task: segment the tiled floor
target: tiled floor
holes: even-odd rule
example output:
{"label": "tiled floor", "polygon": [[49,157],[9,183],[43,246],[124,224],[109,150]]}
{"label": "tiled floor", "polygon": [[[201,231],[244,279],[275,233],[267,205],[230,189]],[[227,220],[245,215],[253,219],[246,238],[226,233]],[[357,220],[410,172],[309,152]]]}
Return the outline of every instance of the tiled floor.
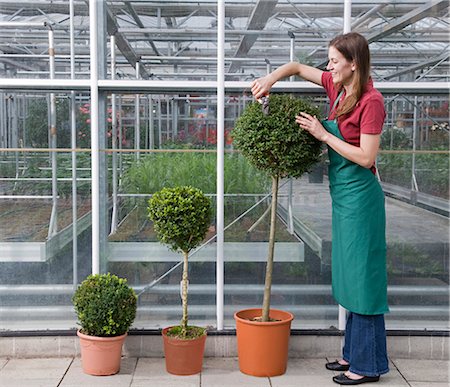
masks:
{"label": "tiled floor", "polygon": [[[233,387],[237,386],[254,387],[319,387],[338,386],[330,379],[334,374],[323,367],[327,359],[290,359],[287,372],[283,376],[268,378],[260,378],[244,375],[239,370],[237,358],[206,358],[204,362],[203,373],[192,376],[175,376],[168,374],[165,370],[164,358],[122,358],[121,370],[117,375],[104,377],[95,377],[84,374],[81,367],[80,358],[44,358],[42,359],[0,359],[0,386],[5,387],[186,387]],[[449,361],[398,359],[391,359],[390,372],[382,377],[376,385],[394,387],[449,387]]]}

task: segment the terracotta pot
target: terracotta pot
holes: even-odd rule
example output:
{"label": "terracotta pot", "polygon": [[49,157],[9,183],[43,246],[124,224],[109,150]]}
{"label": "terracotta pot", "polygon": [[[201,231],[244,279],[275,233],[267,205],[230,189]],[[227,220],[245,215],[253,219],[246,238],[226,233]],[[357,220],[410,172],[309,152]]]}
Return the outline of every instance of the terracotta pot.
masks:
{"label": "terracotta pot", "polygon": [[83,370],[86,374],[103,376],[117,374],[120,369],[122,346],[127,334],[113,337],[101,337],[85,335],[79,331],[76,332],[80,339],[81,357]]}
{"label": "terracotta pot", "polygon": [[167,337],[167,332],[171,327],[163,328],[162,334],[164,345],[166,368],[167,372],[176,375],[191,375],[200,373],[202,369],[204,349],[206,338],[206,334],[200,337],[190,340],[184,340],[168,336]]}
{"label": "terracotta pot", "polygon": [[286,372],[288,356],[288,352],[291,323],[294,317],[291,313],[285,311],[270,309],[270,318],[281,321],[269,322],[256,322],[251,320],[262,315],[261,309],[247,309],[235,313],[237,339],[239,363],[240,371],[246,374],[254,376],[266,377],[282,375]]}

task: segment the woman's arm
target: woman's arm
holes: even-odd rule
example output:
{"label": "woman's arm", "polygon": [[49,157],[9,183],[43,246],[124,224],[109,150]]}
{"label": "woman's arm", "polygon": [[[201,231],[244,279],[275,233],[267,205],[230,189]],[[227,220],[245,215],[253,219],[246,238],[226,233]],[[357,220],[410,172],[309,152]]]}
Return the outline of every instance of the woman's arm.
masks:
{"label": "woman's arm", "polygon": [[269,94],[271,87],[278,81],[282,79],[293,75],[297,75],[306,80],[322,86],[321,79],[323,71],[314,67],[313,67],[296,62],[289,62],[267,75],[254,81],[253,82],[251,88],[253,94],[256,99],[259,99],[265,95]]}
{"label": "woman's arm", "polygon": [[301,128],[306,130],[319,140],[325,143],[342,156],[351,161],[365,168],[370,168],[374,165],[379,148],[380,142],[380,134],[361,134],[360,139],[360,146],[358,147],[350,144],[329,133],[325,129],[317,118],[305,113],[300,113],[300,115],[296,117],[296,121],[300,126]]}

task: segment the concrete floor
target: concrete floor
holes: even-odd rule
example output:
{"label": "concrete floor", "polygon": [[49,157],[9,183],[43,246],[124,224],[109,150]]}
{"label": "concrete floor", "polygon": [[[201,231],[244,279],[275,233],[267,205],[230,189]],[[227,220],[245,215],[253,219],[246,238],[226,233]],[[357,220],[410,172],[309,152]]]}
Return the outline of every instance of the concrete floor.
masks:
{"label": "concrete floor", "polygon": [[[317,387],[338,386],[331,380],[333,372],[326,370],[323,364],[328,360],[335,360],[323,358],[290,359],[287,372],[283,376],[268,378],[260,378],[244,375],[239,370],[237,358],[205,358],[202,374],[192,376],[174,376],[165,372],[164,358],[123,358],[120,371],[117,375],[101,377],[90,376],[83,373],[79,356],[64,358],[0,359],[0,386],[5,387],[142,387],[231,387],[239,386],[252,387]],[[376,385],[394,387],[449,387],[449,361],[441,360],[395,359],[391,359],[390,372],[382,377]]]}

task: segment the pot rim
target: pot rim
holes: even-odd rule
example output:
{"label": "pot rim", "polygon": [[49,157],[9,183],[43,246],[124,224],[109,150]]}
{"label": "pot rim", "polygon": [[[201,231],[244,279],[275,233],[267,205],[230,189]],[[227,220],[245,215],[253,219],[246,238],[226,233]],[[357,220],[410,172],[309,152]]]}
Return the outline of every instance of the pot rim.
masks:
{"label": "pot rim", "polygon": [[107,336],[109,337],[95,336],[89,335],[82,333],[79,328],[77,331],[77,336],[83,339],[94,341],[118,341],[124,339],[128,334],[128,332],[118,336]]}
{"label": "pot rim", "polygon": [[283,325],[290,322],[294,319],[294,315],[290,312],[282,310],[270,308],[270,312],[279,312],[286,315],[286,318],[282,318],[281,321],[273,321],[265,322],[251,321],[243,318],[238,315],[245,312],[259,312],[255,314],[257,315],[262,312],[262,308],[250,308],[235,312],[234,316],[235,320],[245,324],[251,325],[262,326],[270,326]]}

